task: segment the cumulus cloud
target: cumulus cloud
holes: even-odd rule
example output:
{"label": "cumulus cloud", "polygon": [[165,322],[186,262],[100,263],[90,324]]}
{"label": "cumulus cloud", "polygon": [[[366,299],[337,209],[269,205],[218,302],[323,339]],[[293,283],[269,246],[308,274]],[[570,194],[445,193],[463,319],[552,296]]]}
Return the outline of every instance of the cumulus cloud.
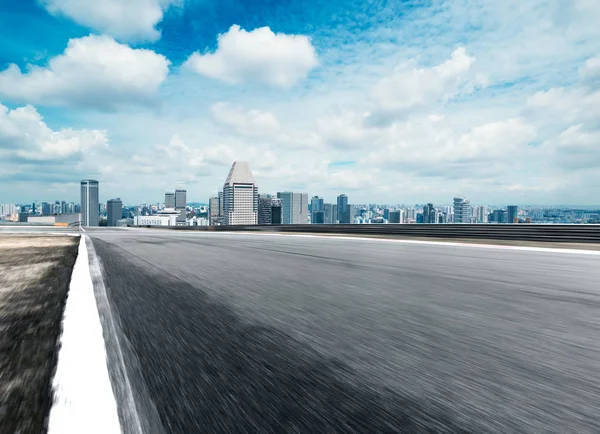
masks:
{"label": "cumulus cloud", "polygon": [[374,122],[386,123],[398,117],[404,116],[416,110],[429,107],[435,103],[442,103],[454,97],[464,90],[470,90],[467,86],[468,72],[475,61],[474,57],[468,56],[465,47],[460,47],[455,50],[447,61],[431,68],[417,68],[412,61],[397,68],[392,75],[382,78],[373,89],[372,93]]}
{"label": "cumulus cloud", "polygon": [[13,165],[23,163],[35,163],[51,161],[72,163],[73,159],[78,160],[83,159],[84,154],[96,148],[106,147],[108,143],[106,131],[98,130],[76,130],[68,128],[55,131],[48,127],[41,116],[34,107],[30,106],[21,107],[11,110],[0,103],[0,161],[0,167],[7,165]]}
{"label": "cumulus cloud", "polygon": [[223,102],[219,102],[211,107],[211,112],[213,120],[223,127],[227,129],[245,136],[254,137],[271,137],[279,131],[279,124],[273,113],[253,109],[245,111],[239,106],[235,106]]}
{"label": "cumulus cloud", "polygon": [[345,149],[360,148],[367,148],[373,145],[379,134],[378,129],[371,128],[368,124],[370,117],[370,113],[358,113],[346,110],[337,109],[317,121],[317,130],[321,138],[327,143],[337,148]]}
{"label": "cumulus cloud", "polygon": [[281,88],[289,88],[306,77],[310,70],[314,68],[318,63],[316,51],[308,37],[301,35],[290,35],[272,32],[269,27],[258,28],[249,32],[234,24],[226,33],[219,35],[218,40],[218,46],[215,52],[203,54],[196,52],[189,57],[185,64],[189,68],[196,72],[205,76],[232,84],[247,82],[258,83]]}
{"label": "cumulus cloud", "polygon": [[177,4],[180,0],[103,0],[99,1],[81,0],[38,0],[51,14],[67,16],[78,23],[105,34],[110,35],[120,40],[135,41],[154,41],[160,38],[161,34],[155,27],[162,19],[164,11],[172,4]]}
{"label": "cumulus cloud", "polygon": [[107,36],[95,36],[91,36],[70,40],[64,53],[51,59],[46,67],[30,66],[26,72],[22,72],[17,65],[13,64],[0,73],[0,95],[15,101],[45,105],[72,106],[110,110],[122,105],[136,104],[151,105],[157,102],[158,89],[167,77],[169,62],[165,57],[147,49],[133,49]]}
{"label": "cumulus cloud", "polygon": [[595,89],[600,89],[600,57],[595,57],[587,60],[584,65],[580,72],[581,78],[584,84]]}
{"label": "cumulus cloud", "polygon": [[596,130],[588,130],[581,123],[568,128],[555,138],[553,138],[545,142],[542,147],[554,161],[557,166],[568,171],[587,169],[592,169],[596,172],[600,170],[600,131]]}

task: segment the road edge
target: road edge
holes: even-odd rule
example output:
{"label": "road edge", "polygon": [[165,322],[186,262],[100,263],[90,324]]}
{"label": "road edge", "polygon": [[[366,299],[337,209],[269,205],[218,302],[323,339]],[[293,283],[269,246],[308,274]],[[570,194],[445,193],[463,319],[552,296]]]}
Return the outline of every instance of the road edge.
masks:
{"label": "road edge", "polygon": [[88,433],[109,434],[121,432],[116,403],[109,377],[107,363],[107,356],[98,309],[96,304],[89,264],[85,236],[81,236],[77,258],[73,269],[62,322],[62,331],[58,341],[60,346],[55,374],[52,380],[52,385],[54,397],[49,416],[48,434],[71,434]]}

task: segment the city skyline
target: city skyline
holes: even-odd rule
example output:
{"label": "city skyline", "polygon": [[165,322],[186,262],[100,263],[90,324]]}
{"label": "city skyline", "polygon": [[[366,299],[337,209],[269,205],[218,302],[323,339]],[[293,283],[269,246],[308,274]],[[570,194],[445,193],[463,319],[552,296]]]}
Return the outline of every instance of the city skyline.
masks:
{"label": "city skyline", "polygon": [[[367,11],[361,1],[333,2],[300,8],[294,2],[277,5],[261,0],[247,4],[236,0],[226,9],[217,2],[144,1],[128,3],[122,14],[95,13],[108,5],[82,2],[79,10],[66,0],[8,2],[0,20],[0,177],[3,186],[0,203],[51,199],[77,201],[74,188],[81,179],[92,178],[102,183],[101,201],[119,197],[130,204],[157,198],[178,181],[186,185],[190,199],[206,202],[222,182],[222,172],[235,160],[249,161],[262,192],[301,191],[332,201],[342,191],[359,203],[445,203],[456,195],[468,197],[472,203],[555,204],[592,205],[600,203],[597,187],[600,183],[600,103],[600,2],[582,1],[469,2],[469,14],[464,3],[445,0],[415,4],[395,0],[371,4]],[[154,21],[131,22],[130,16],[154,16]],[[18,23],[37,22],[33,28]]]}

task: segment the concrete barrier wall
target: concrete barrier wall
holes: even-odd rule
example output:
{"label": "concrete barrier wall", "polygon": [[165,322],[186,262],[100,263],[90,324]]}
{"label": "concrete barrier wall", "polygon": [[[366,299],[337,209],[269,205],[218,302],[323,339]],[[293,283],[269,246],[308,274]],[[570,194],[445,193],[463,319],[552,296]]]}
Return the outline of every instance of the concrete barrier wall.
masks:
{"label": "concrete barrier wall", "polygon": [[494,239],[531,241],[600,243],[600,225],[546,225],[524,224],[391,224],[349,225],[334,225],[316,224],[314,225],[281,225],[249,226],[180,226],[165,228],[171,230],[239,231],[255,231],[301,233],[334,234],[352,234],[407,237],[460,238],[471,239]]}

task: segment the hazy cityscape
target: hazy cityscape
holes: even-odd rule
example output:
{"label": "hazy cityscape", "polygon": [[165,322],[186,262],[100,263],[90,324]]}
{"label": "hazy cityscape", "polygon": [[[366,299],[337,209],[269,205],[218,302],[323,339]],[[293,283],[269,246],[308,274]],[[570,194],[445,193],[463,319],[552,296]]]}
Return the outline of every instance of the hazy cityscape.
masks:
{"label": "hazy cityscape", "polygon": [[221,190],[206,201],[188,202],[188,191],[183,186],[166,191],[163,200],[129,204],[117,197],[99,203],[100,182],[93,180],[81,180],[81,203],[66,200],[24,202],[12,204],[0,204],[0,222],[13,222],[64,225],[81,224],[85,226],[166,226],[179,225],[202,226],[230,225],[329,224],[567,224],[600,224],[600,207],[543,206],[507,204],[476,204],[461,196],[450,198],[447,203],[393,204],[353,204],[347,194],[341,193],[332,201],[326,202],[324,198],[307,192],[282,191],[271,193],[261,193],[249,166],[245,161],[234,162]]}

